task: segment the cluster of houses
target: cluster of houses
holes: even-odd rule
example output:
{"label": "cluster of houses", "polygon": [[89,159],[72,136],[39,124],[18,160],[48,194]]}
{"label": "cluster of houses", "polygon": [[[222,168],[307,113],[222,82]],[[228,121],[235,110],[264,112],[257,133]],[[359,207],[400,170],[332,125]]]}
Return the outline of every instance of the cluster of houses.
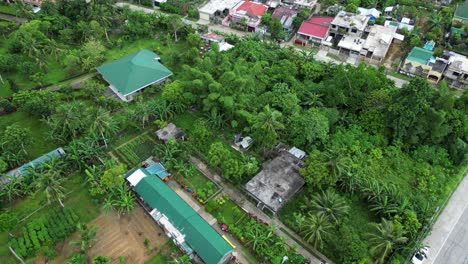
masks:
{"label": "cluster of houses", "polygon": [[[287,36],[293,36],[293,42],[298,45],[308,46],[310,45],[336,48],[338,54],[376,64],[382,64],[388,55],[393,43],[400,43],[405,39],[402,30],[412,31],[414,27],[414,21],[406,17],[395,19],[393,15],[400,6],[389,6],[380,11],[375,8],[358,8],[356,13],[345,12],[340,5],[335,5],[328,8],[324,13],[333,13],[337,15],[323,16],[313,15],[308,20],[304,21],[294,35],[293,21],[301,8],[312,8],[316,4],[316,0],[270,0],[266,1],[250,0],[211,0],[199,8],[201,20],[215,23],[249,32],[265,33],[267,29],[261,22],[262,15],[270,10],[272,17],[280,21]],[[420,52],[427,47],[413,49],[399,69],[400,72],[411,76],[418,76],[426,78],[437,84],[441,79],[445,79],[453,88],[465,88],[467,76],[466,65],[466,56],[449,51],[439,58],[432,58],[432,55],[427,58],[429,53],[433,53],[431,49],[426,52]],[[468,2],[464,1],[457,7],[454,16],[454,20],[467,24]],[[386,18],[382,26],[374,22],[380,17]],[[421,55],[427,59],[417,59]]]}

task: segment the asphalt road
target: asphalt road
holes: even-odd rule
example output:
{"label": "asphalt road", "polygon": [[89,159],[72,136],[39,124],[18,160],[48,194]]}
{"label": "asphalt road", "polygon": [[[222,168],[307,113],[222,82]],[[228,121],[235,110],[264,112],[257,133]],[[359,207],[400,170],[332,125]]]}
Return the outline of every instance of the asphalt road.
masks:
{"label": "asphalt road", "polygon": [[431,234],[425,239],[424,243],[429,246],[429,251],[428,258],[423,264],[468,264],[468,181],[468,177],[466,174],[465,177],[456,189],[442,213],[433,227]]}
{"label": "asphalt road", "polygon": [[447,263],[456,264],[468,264],[468,210],[466,205],[464,211],[454,228],[445,242],[443,248],[440,250],[433,263],[436,264],[443,264]]}

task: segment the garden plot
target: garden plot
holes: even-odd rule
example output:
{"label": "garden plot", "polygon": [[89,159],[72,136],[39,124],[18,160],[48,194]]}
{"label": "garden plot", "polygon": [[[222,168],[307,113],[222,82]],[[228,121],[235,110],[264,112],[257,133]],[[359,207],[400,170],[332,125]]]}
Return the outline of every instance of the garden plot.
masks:
{"label": "garden plot", "polygon": [[177,173],[174,178],[180,186],[187,190],[187,188],[191,188],[192,194],[196,199],[196,200],[202,204],[205,204],[210,198],[214,196],[219,192],[221,188],[217,184],[213,182],[191,164],[189,164],[192,168],[190,173]]}
{"label": "garden plot", "polygon": [[[110,263],[118,263],[118,257],[123,256],[126,263],[143,263],[153,257],[163,246],[169,240],[162,229],[146,214],[140,206],[136,206],[134,210],[127,216],[118,217],[117,213],[102,214],[88,224],[97,226],[96,243],[88,250],[87,255],[89,260],[97,256],[109,256]],[[60,258],[55,259],[52,263],[68,263],[63,257],[69,256],[72,249],[69,245],[69,241],[78,239],[79,235],[76,232],[72,237],[66,240],[58,249]],[[148,239],[148,246],[145,246],[145,239]]]}
{"label": "garden plot", "polygon": [[151,139],[149,135],[145,134],[139,137],[129,141],[126,143],[114,149],[114,153],[118,158],[121,162],[126,164],[130,167],[134,167],[144,160],[151,156],[152,156],[155,144],[153,140]]}
{"label": "garden plot", "polygon": [[211,214],[217,219],[219,223],[230,225],[234,225],[239,222],[245,217],[246,213],[235,202],[231,200],[227,194],[223,193],[222,195],[218,195],[216,199],[212,199],[208,201],[204,209]]}

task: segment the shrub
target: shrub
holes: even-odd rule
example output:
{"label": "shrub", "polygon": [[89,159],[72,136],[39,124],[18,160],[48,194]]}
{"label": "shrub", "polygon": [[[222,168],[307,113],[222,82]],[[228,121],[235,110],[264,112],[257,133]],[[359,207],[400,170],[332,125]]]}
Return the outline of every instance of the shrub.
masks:
{"label": "shrub", "polygon": [[200,17],[199,11],[195,9],[192,9],[188,11],[188,17],[192,19],[199,19]]}

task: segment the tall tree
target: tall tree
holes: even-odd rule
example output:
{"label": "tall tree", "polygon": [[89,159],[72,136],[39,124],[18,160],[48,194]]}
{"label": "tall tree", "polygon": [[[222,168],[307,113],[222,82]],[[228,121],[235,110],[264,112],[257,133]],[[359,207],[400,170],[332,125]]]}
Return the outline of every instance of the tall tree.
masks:
{"label": "tall tree", "polygon": [[326,191],[322,191],[321,193],[317,193],[312,196],[311,199],[310,205],[308,206],[311,212],[317,215],[325,215],[330,222],[337,223],[340,219],[342,217],[347,214],[349,210],[349,206],[344,199],[331,189],[327,189]]}
{"label": "tall tree", "polygon": [[253,131],[256,136],[255,138],[259,140],[264,147],[269,147],[273,146],[276,142],[278,137],[278,131],[285,128],[281,121],[282,113],[272,108],[267,104],[262,111],[252,118],[251,122]]}
{"label": "tall tree", "polygon": [[54,200],[58,201],[63,208],[64,206],[62,201],[65,197],[65,189],[63,186],[64,179],[62,175],[60,170],[52,169],[54,170],[45,170],[37,180],[34,184],[36,190],[36,194],[41,193],[45,193],[48,204],[49,204]]}
{"label": "tall tree", "polygon": [[329,236],[332,228],[332,224],[330,222],[324,214],[316,215],[311,212],[309,212],[306,218],[302,223],[301,228],[300,226],[301,232],[307,242],[311,243],[314,247],[319,248],[323,247],[323,239]]}
{"label": "tall tree", "polygon": [[378,259],[381,264],[385,263],[385,258],[399,245],[406,243],[408,239],[403,235],[403,231],[394,227],[393,222],[383,218],[381,223],[371,223],[372,232],[367,234],[371,246],[370,250],[373,255]]}
{"label": "tall tree", "polygon": [[90,132],[99,134],[104,143],[107,149],[107,140],[116,134],[118,130],[118,125],[116,120],[112,118],[109,112],[102,108],[99,108],[92,112]]}

